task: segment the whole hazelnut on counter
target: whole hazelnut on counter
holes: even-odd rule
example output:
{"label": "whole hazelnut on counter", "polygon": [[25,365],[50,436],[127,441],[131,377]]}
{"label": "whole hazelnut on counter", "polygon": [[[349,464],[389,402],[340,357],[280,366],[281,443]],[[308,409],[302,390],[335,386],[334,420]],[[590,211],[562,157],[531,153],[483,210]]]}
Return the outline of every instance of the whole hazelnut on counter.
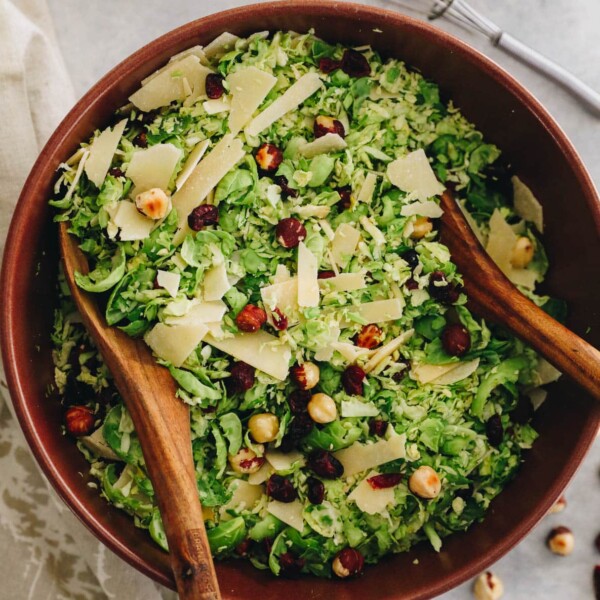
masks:
{"label": "whole hazelnut on counter", "polygon": [[89,435],[92,431],[94,427],[94,416],[92,410],[85,406],[72,406],[67,411],[65,415],[66,429],[69,434],[77,437]]}
{"label": "whole hazelnut on counter", "polygon": [[431,499],[435,498],[440,494],[441,488],[441,481],[439,476],[433,468],[423,465],[418,468],[411,476],[409,479],[409,488],[412,493],[424,499]]}
{"label": "whole hazelnut on counter", "polygon": [[334,400],[326,394],[322,393],[317,393],[312,396],[308,404],[308,412],[312,420],[320,424],[324,424],[329,423],[335,420],[337,416],[337,408]]}
{"label": "whole hazelnut on counter", "polygon": [[362,570],[364,565],[364,558],[358,550],[348,547],[340,551],[333,560],[332,569],[335,575],[340,578],[345,578],[359,574]]}
{"label": "whole hazelnut on counter", "polygon": [[172,205],[170,196],[165,193],[161,188],[153,188],[137,195],[135,200],[135,204],[138,211],[147,217],[154,220],[158,220],[163,218],[170,212]]}
{"label": "whole hazelnut on counter", "polygon": [[254,440],[259,443],[267,443],[275,440],[279,431],[279,420],[277,416],[271,413],[259,413],[249,418],[248,427],[251,435]]}
{"label": "whole hazelnut on counter", "polygon": [[546,541],[548,548],[555,554],[562,556],[568,556],[573,552],[575,543],[574,535],[571,530],[563,526],[558,526],[550,531]]}
{"label": "whole hazelnut on counter", "polygon": [[291,373],[294,380],[300,389],[307,390],[314,388],[318,384],[320,377],[320,370],[318,366],[311,362],[306,362],[302,364],[295,366],[291,369]]}
{"label": "whole hazelnut on counter", "polygon": [[257,456],[257,454],[252,450],[248,448],[241,448],[237,454],[228,456],[229,464],[234,471],[241,474],[251,474],[257,472],[265,462],[265,458]]}
{"label": "whole hazelnut on counter", "polygon": [[501,598],[504,592],[503,584],[499,577],[490,571],[486,571],[478,576],[473,585],[473,591],[474,597],[478,600],[497,600]]}

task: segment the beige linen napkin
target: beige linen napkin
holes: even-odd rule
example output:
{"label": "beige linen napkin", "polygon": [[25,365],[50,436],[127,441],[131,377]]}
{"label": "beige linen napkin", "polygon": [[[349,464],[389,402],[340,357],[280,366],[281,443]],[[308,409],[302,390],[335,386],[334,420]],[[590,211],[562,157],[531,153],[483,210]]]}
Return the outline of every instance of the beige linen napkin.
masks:
{"label": "beige linen napkin", "polygon": [[[0,371],[0,413],[0,598],[42,600],[68,599],[101,600],[108,598],[120,600],[158,600],[176,597],[125,563],[96,540],[61,501],[38,469],[14,417],[6,389],[4,374]],[[74,93],[55,39],[50,15],[45,0],[0,0],[0,256],[3,251],[10,219],[22,185],[41,148],[74,101]]]}

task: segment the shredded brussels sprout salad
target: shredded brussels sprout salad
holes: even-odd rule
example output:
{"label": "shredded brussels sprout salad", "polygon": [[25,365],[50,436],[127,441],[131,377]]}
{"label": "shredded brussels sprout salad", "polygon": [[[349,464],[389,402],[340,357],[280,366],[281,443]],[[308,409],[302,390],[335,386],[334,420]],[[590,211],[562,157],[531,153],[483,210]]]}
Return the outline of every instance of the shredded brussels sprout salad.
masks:
{"label": "shredded brussels sprout salad", "polygon": [[[216,557],[243,557],[277,575],[349,576],[388,553],[402,552],[424,539],[438,552],[444,537],[482,519],[490,503],[517,471],[523,453],[537,437],[529,421],[545,393],[540,387],[558,375],[534,352],[503,329],[486,323],[468,310],[459,272],[438,237],[439,195],[451,187],[488,252],[522,292],[560,319],[564,303],[535,293],[548,265],[537,235],[544,229],[541,208],[527,187],[501,162],[500,154],[450,102],[441,101],[438,87],[396,59],[385,60],[368,46],[351,49],[326,43],[310,33],[277,32],[241,39],[226,33],[204,48],[190,48],[146,80],[106,130],[97,132],[61,168],[51,204],[59,210],[56,221],[68,221],[93,270],[76,281],[104,305],[108,323],[144,340],[178,383],[180,399],[189,405],[197,482],[211,548]],[[53,338],[56,385],[66,409],[65,428],[88,460],[102,496],[134,518],[166,550],[166,540],[134,425],[76,311],[62,277]]]}

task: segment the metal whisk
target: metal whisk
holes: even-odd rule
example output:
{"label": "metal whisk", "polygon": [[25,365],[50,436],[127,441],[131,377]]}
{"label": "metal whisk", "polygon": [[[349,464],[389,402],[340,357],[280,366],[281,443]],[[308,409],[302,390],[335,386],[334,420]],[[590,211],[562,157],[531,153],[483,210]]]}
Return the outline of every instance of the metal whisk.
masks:
{"label": "metal whisk", "polygon": [[425,15],[431,20],[444,17],[461,26],[478,31],[490,39],[491,43],[556,82],[568,91],[591,111],[600,117],[600,94],[566,69],[556,63],[505,32],[497,25],[474,9],[464,0],[434,0],[433,7],[427,12],[419,10],[418,3],[394,2],[396,4]]}

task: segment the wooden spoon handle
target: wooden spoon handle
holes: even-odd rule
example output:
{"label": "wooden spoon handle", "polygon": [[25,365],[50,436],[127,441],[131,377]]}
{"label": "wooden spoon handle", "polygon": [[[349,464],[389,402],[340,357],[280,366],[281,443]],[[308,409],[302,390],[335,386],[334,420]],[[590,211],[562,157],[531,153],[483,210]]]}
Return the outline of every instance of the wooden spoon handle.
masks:
{"label": "wooden spoon handle", "polygon": [[450,248],[452,257],[463,277],[468,298],[480,314],[507,327],[536,350],[558,369],[569,376],[596,398],[600,400],[600,352],[578,336],[556,321],[517,290],[493,262],[479,242],[468,225],[450,192],[446,191],[442,196],[441,204],[443,209],[442,241]]}

